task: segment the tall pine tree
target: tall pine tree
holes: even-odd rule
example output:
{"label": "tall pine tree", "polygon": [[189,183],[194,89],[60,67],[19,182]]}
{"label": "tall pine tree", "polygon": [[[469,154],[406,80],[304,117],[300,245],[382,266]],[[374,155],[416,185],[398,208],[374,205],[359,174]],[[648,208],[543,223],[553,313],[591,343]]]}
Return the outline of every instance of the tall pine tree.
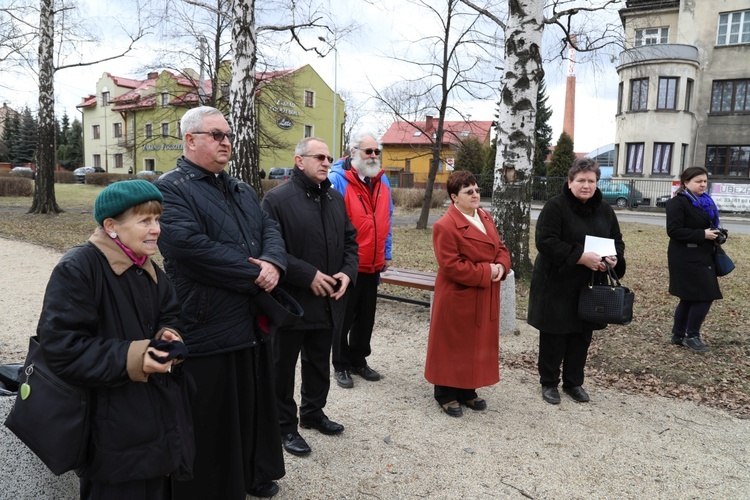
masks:
{"label": "tall pine tree", "polygon": [[547,177],[567,177],[568,172],[573,162],[576,158],[574,151],[574,145],[572,139],[567,133],[563,131],[560,136],[553,152],[550,163],[547,167]]}
{"label": "tall pine tree", "polygon": [[552,109],[547,105],[548,98],[546,94],[546,85],[544,80],[542,79],[539,85],[537,95],[537,108],[535,128],[535,153],[532,172],[532,176],[543,176],[547,174],[545,162],[552,142],[552,128],[548,121],[552,115]]}

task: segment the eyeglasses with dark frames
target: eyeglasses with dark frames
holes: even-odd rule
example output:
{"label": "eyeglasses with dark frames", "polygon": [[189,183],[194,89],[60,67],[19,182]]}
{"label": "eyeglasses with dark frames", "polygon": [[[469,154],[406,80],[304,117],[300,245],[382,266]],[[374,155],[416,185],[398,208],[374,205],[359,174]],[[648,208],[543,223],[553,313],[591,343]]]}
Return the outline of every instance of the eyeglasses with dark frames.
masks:
{"label": "eyeglasses with dark frames", "polygon": [[314,154],[316,155],[308,154],[299,155],[299,156],[304,157],[309,157],[314,158],[321,162],[325,161],[323,160],[328,160],[329,164],[334,162],[334,158],[330,156],[328,156],[321,154]]}
{"label": "eyeglasses with dark frames", "polygon": [[464,191],[460,191],[459,194],[466,194],[471,196],[472,195],[476,193],[476,194],[480,194],[480,190],[477,188],[475,189],[471,189]]}
{"label": "eyeglasses with dark frames", "polygon": [[211,131],[212,132],[204,131],[197,131],[195,132],[191,132],[191,134],[207,134],[212,136],[212,138],[218,142],[222,142],[225,137],[229,139],[230,143],[234,138],[235,134],[231,132]]}
{"label": "eyeglasses with dark frames", "polygon": [[374,151],[375,155],[379,156],[381,152],[381,149],[375,148],[366,148],[364,149],[357,147],[354,148],[361,151],[364,151],[366,155],[371,155]]}

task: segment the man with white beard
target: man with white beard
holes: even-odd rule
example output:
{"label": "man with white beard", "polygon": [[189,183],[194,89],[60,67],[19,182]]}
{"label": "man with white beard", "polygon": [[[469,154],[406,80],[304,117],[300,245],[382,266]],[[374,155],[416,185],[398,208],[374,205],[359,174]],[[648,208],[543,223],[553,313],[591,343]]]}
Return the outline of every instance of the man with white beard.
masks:
{"label": "man with white beard", "polygon": [[333,361],[336,383],[343,388],[353,388],[352,372],[369,381],[378,381],[382,376],[368,365],[367,358],[371,353],[370,344],[374,322],[380,273],[390,267],[392,239],[391,228],[393,208],[390,185],[381,167],[380,156],[381,151],[379,143],[373,134],[363,133],[356,136],[350,145],[350,156],[338,160],[331,168],[329,178],[334,188],[343,194],[348,216],[357,231],[357,242],[359,246],[359,265],[355,286],[351,289],[342,329],[337,329],[333,342]]}

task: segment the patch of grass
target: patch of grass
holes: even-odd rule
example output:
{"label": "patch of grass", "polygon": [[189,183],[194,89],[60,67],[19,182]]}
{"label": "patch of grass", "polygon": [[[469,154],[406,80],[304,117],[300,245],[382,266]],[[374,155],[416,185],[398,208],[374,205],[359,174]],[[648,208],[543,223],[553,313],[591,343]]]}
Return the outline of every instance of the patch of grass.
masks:
{"label": "patch of grass", "polygon": [[[633,324],[626,326],[611,326],[595,333],[586,374],[601,383],[627,391],[676,397],[727,409],[741,415],[750,415],[750,340],[748,336],[750,310],[747,306],[748,283],[750,279],[750,235],[732,234],[724,247],[738,267],[729,275],[720,279],[724,299],[714,303],[705,323],[703,337],[712,350],[704,356],[669,344],[674,309],[679,299],[668,294],[667,237],[663,226],[622,222],[628,268],[622,283],[636,292]],[[56,184],[57,203],[67,212],[57,215],[30,215],[25,213],[31,205],[31,198],[0,197],[0,236],[46,246],[61,252],[88,239],[96,226],[92,216],[93,200],[102,187],[74,184]],[[417,230],[410,226],[393,228],[394,266],[433,271],[437,270],[433,251],[431,230]],[[429,292],[383,284],[382,293],[429,301]],[[528,282],[516,279],[517,317],[525,321],[528,299]],[[503,363],[535,371],[535,353],[525,353],[514,357],[503,355]],[[532,242],[532,261],[537,253]],[[409,212],[397,206],[397,212]],[[444,213],[442,207],[432,213]]]}

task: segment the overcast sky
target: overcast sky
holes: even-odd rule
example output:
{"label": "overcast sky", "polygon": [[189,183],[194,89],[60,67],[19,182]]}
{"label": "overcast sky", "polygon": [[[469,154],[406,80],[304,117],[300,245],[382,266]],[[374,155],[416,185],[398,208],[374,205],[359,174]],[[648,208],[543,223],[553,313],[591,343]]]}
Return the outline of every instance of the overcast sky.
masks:
{"label": "overcast sky", "polygon": [[[431,25],[429,14],[401,0],[380,0],[377,7],[364,0],[321,0],[323,7],[336,13],[336,20],[355,19],[362,27],[347,39],[338,41],[338,72],[334,72],[334,54],[325,58],[293,49],[280,54],[290,69],[309,63],[332,88],[337,81],[338,90],[352,93],[357,100],[364,101],[373,93],[372,86],[381,89],[414,71],[414,67],[389,59],[388,55],[394,53],[418,60],[423,49],[405,41],[429,33]],[[575,150],[581,152],[589,152],[603,145],[614,142],[616,104],[618,80],[614,64],[609,61],[617,50],[607,49],[596,69],[591,63],[578,63],[575,67],[577,84],[576,99]],[[94,92],[97,81],[105,71],[115,75],[140,79],[146,77],[141,61],[152,57],[153,40],[131,56],[89,67],[63,70],[57,73],[55,83],[57,116],[65,110],[72,119],[80,115],[75,106],[87,95]],[[558,61],[545,63],[545,77],[550,106],[552,110],[553,144],[562,130],[568,62]],[[125,18],[132,7],[132,1],[82,0],[89,20],[94,20],[106,38],[119,31],[114,20]],[[11,89],[0,88],[0,100],[19,110],[28,105],[34,111],[37,105],[33,79],[18,78]],[[462,103],[462,108],[469,110],[473,120],[493,120],[495,111],[496,94],[486,101]],[[96,52],[103,53],[117,48],[118,40],[108,39]],[[553,43],[562,35],[550,27],[545,34],[545,43]],[[498,51],[496,66],[503,67],[502,53]],[[608,18],[616,18],[616,12],[610,12]]]}

